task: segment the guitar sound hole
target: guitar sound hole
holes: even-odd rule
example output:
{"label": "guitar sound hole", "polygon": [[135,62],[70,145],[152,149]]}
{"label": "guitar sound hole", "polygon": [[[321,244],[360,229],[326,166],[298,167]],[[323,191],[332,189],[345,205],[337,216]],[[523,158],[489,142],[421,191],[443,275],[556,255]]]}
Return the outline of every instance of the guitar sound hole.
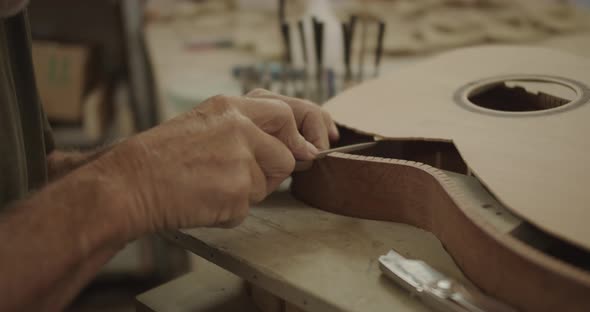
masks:
{"label": "guitar sound hole", "polygon": [[502,81],[484,85],[471,91],[467,96],[468,100],[473,104],[483,108],[497,111],[512,112],[529,112],[540,111],[558,108],[571,102],[578,96],[575,90],[565,85],[555,82],[550,81],[524,80],[514,80]]}

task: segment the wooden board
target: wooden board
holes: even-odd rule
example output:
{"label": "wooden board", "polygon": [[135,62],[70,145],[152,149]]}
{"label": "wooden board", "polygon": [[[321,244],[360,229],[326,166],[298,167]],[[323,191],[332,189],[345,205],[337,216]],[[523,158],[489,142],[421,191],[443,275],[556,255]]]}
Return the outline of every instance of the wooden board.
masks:
{"label": "wooden board", "polygon": [[[287,190],[283,189],[252,209],[251,214],[242,225],[233,229],[193,229],[170,233],[165,236],[187,249],[203,257],[280,297],[306,311],[429,311],[420,302],[409,296],[407,292],[383,276],[378,267],[377,258],[392,248],[410,258],[422,259],[437,269],[460,281],[469,284],[437,239],[430,233],[405,224],[359,219],[338,215],[313,208],[293,199]],[[478,208],[484,203],[497,203],[485,193],[472,192],[472,196],[465,199]],[[458,175],[452,180],[462,187],[475,188],[477,181]],[[516,224],[510,220],[497,224],[503,231],[510,231]],[[360,211],[365,207],[360,206],[356,208]]]}
{"label": "wooden board", "polygon": [[[590,99],[590,63],[587,59],[543,48],[487,47],[466,49],[443,54],[410,67],[403,68],[380,79],[372,81],[346,91],[326,103],[325,107],[337,122],[360,132],[396,140],[419,140],[453,142],[471,170],[504,206],[545,231],[590,251],[590,209],[587,209],[590,197],[587,187],[590,182],[590,164],[585,160],[590,151],[590,143],[585,134],[590,132],[590,105],[585,105]],[[467,104],[458,104],[458,101],[466,102],[461,90],[466,90],[476,82],[495,77],[511,77],[515,75],[525,77],[532,76],[563,77],[579,96],[572,103],[549,111],[517,113],[491,111]]]}

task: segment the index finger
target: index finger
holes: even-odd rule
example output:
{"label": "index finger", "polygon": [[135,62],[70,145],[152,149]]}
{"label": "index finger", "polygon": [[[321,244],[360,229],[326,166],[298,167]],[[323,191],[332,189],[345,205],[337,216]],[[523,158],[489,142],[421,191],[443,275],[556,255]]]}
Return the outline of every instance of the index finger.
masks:
{"label": "index finger", "polygon": [[338,130],[330,115],[325,111],[321,109],[318,105],[306,100],[294,98],[278,94],[262,89],[256,89],[247,94],[246,97],[259,98],[278,99],[288,104],[292,109],[296,120],[297,126],[305,138],[317,147],[321,149],[325,149],[329,148],[329,141],[336,141],[339,137]]}
{"label": "index finger", "polygon": [[265,132],[261,129],[257,127],[253,127],[246,134],[247,141],[251,147],[258,166],[266,178],[266,196],[273,191],[292,173],[295,167],[295,160],[294,156],[287,146],[277,138]]}
{"label": "index finger", "polygon": [[234,106],[242,113],[246,116],[264,132],[277,138],[289,148],[297,159],[304,160],[314,159],[318,151],[314,145],[306,140],[299,132],[293,112],[289,105],[283,101],[277,99],[267,98],[249,98],[239,98],[234,102]]}

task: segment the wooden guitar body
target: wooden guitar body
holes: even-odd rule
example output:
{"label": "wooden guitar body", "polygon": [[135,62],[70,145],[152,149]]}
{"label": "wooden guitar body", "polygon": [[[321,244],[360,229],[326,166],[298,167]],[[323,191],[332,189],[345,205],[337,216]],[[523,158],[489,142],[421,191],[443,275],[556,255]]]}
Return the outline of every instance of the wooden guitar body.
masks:
{"label": "wooden guitar body", "polygon": [[[325,107],[342,126],[344,143],[371,141],[376,137],[381,140],[376,147],[353,154],[334,153],[315,162],[311,170],[294,175],[292,191],[298,199],[323,210],[356,217],[406,223],[430,231],[437,236],[467,277],[483,291],[524,311],[590,311],[590,190],[590,166],[586,161],[590,148],[587,138],[590,122],[590,62],[567,54],[536,48],[495,47],[460,50],[436,57],[421,64],[354,88],[328,102]],[[468,176],[474,183],[464,185],[449,177],[458,174]],[[474,202],[472,193],[485,193],[486,202]]]}

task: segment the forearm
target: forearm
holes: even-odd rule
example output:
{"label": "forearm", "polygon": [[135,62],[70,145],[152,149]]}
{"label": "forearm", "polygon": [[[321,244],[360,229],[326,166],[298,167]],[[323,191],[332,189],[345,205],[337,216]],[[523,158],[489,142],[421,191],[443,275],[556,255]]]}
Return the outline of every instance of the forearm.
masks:
{"label": "forearm", "polygon": [[57,310],[63,308],[112,255],[126,244],[132,237],[128,230],[128,221],[121,217],[120,212],[128,203],[124,193],[115,180],[102,174],[90,166],[86,166],[49,185],[29,198],[12,205],[0,217],[0,235],[3,239],[0,249],[0,291],[3,295],[0,304],[0,311],[20,310],[24,307],[28,310]]}

